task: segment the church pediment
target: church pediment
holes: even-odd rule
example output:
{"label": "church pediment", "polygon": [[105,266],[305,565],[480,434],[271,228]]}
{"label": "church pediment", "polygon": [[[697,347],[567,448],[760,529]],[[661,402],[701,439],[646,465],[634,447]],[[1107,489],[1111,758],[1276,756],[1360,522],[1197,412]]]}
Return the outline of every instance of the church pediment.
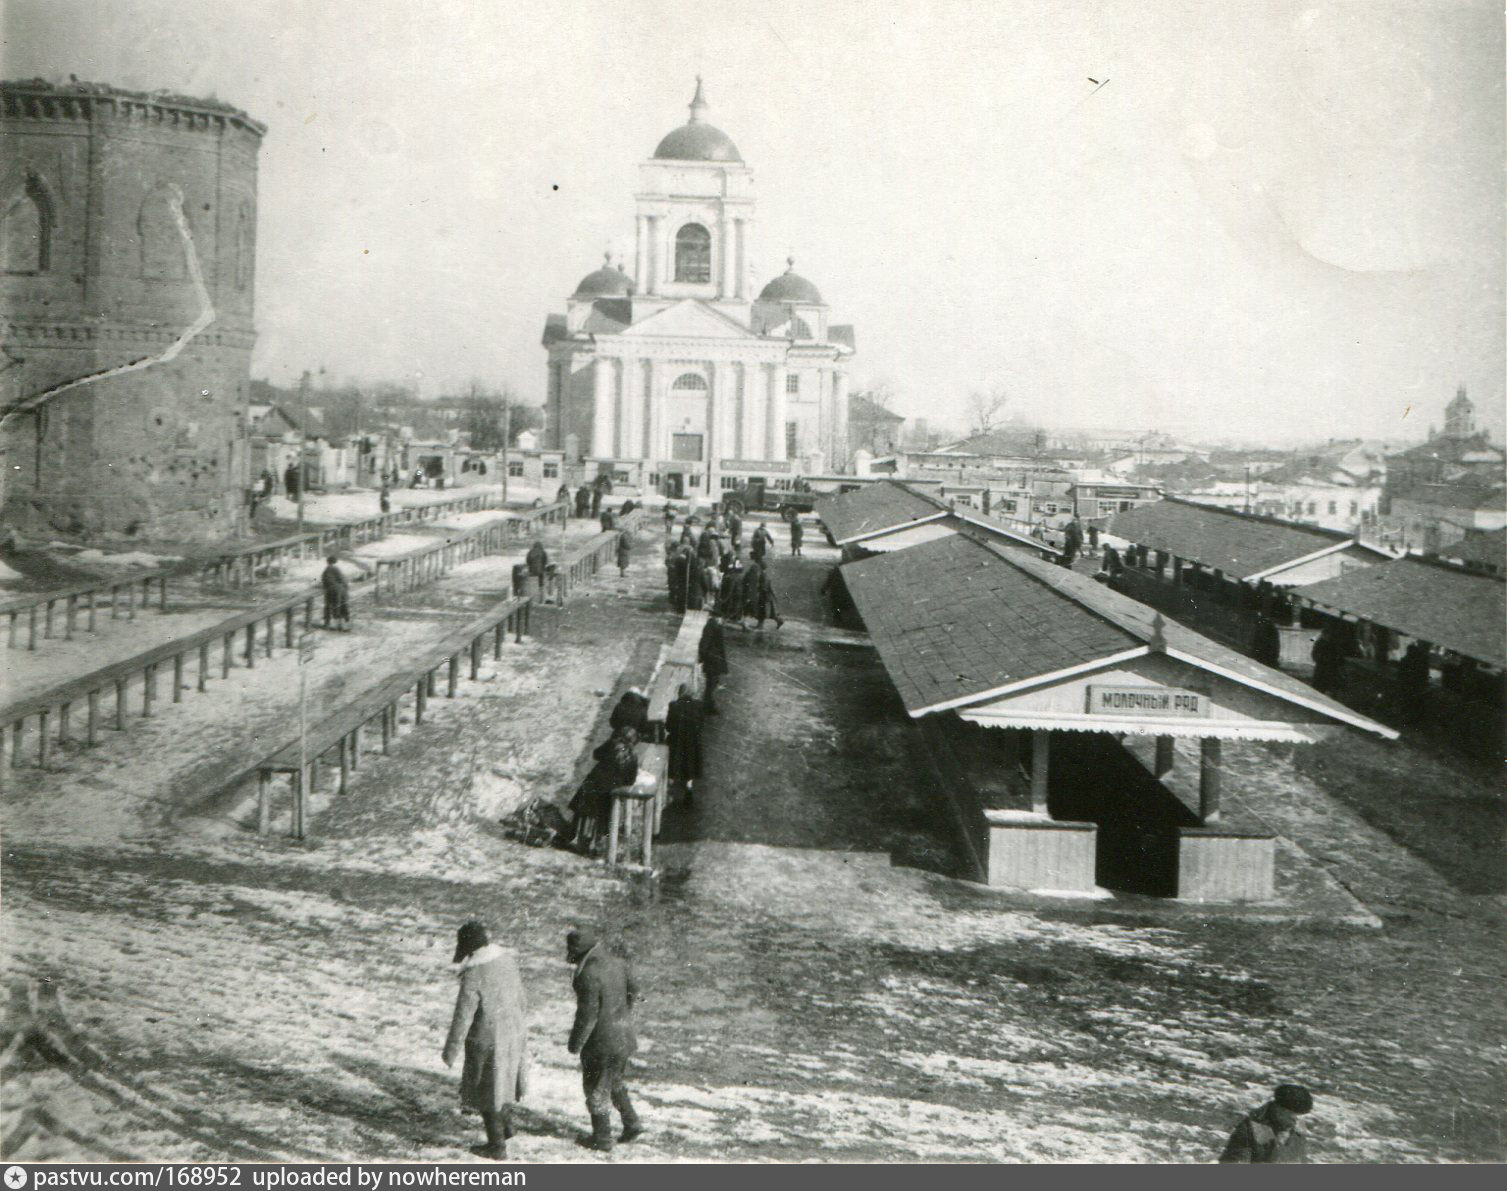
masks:
{"label": "church pediment", "polygon": [[621,339],[650,338],[700,338],[724,340],[733,339],[758,340],[748,328],[697,299],[686,299],[640,321],[622,332]]}

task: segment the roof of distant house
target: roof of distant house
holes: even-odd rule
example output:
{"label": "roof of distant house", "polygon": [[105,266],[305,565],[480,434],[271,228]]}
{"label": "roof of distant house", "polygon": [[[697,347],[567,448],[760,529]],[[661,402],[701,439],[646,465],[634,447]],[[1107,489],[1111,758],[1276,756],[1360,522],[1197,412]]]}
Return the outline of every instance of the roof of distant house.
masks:
{"label": "roof of distant house", "polygon": [[849,422],[859,421],[900,423],[906,420],[903,416],[897,414],[861,393],[854,393],[850,399],[849,412]]}
{"label": "roof of distant house", "polygon": [[1499,572],[1507,571],[1507,528],[1469,533],[1462,539],[1440,549],[1438,553],[1441,558],[1474,566],[1493,568]]}
{"label": "roof of distant house", "polygon": [[1502,577],[1474,573],[1458,567],[1409,557],[1347,573],[1300,589],[1304,600],[1368,621],[1499,668],[1507,667],[1507,638],[1503,627],[1507,622],[1507,585]]}
{"label": "roof of distant house", "polygon": [[843,566],[844,578],[884,664],[910,715],[916,716],[983,703],[1009,693],[1157,651],[1331,718],[1392,737],[1396,734],[1288,676],[1201,635],[1087,576],[1019,551],[956,535],[896,553]]}
{"label": "roof of distant house", "polygon": [[854,491],[819,498],[815,505],[817,513],[838,545],[853,543],[871,535],[931,520],[940,519],[947,511],[945,504],[939,505],[900,483],[885,481],[864,486]]}
{"label": "roof of distant house", "polygon": [[1168,498],[1114,515],[1108,526],[1110,534],[1221,572],[1234,579],[1254,580],[1308,558],[1358,544],[1348,533],[1292,523],[1175,498]]}
{"label": "roof of distant house", "polygon": [[1472,483],[1463,480],[1447,483],[1428,483],[1408,485],[1394,492],[1391,499],[1463,510],[1473,510],[1483,508],[1501,508],[1507,500],[1507,490],[1501,482]]}

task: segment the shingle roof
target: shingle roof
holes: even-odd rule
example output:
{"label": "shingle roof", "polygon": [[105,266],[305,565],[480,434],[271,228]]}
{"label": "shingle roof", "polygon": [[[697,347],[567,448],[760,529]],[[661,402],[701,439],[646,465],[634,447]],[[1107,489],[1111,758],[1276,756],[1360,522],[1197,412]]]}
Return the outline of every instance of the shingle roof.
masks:
{"label": "shingle roof", "polygon": [[900,484],[889,482],[881,482],[867,485],[855,491],[822,498],[815,503],[816,511],[838,545],[866,535],[909,525],[945,512],[945,506],[939,506]]}
{"label": "shingle roof", "polygon": [[1347,533],[1281,522],[1272,519],[1175,499],[1165,499],[1114,515],[1108,526],[1109,533],[1150,549],[1166,551],[1182,559],[1225,572],[1231,578],[1247,578],[1350,541]]}
{"label": "shingle roof", "polygon": [[1016,550],[956,536],[843,566],[843,577],[895,687],[912,715],[986,700],[1001,688],[1098,662],[1137,649],[1157,649],[1332,718],[1391,737],[1396,734],[1292,678],[1205,637],[1087,576]]}
{"label": "shingle roof", "polygon": [[1502,577],[1478,574],[1450,566],[1403,557],[1386,564],[1369,567],[1301,588],[1301,597],[1499,668],[1507,667],[1507,586]]}

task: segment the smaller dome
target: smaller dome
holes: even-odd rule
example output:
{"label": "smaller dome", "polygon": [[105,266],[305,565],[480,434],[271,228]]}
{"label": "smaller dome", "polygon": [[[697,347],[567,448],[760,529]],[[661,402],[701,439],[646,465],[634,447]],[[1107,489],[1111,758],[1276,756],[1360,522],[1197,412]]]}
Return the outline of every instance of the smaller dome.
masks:
{"label": "smaller dome", "polygon": [[814,284],[793,272],[793,258],[787,258],[787,268],[786,272],[766,285],[759,295],[759,300],[766,302],[798,302],[823,305],[823,299]]}
{"label": "smaller dome", "polygon": [[610,265],[611,257],[608,253],[602,267],[584,277],[576,288],[572,298],[605,297],[618,297],[631,295],[634,291],[634,282],[620,267],[614,268]]}

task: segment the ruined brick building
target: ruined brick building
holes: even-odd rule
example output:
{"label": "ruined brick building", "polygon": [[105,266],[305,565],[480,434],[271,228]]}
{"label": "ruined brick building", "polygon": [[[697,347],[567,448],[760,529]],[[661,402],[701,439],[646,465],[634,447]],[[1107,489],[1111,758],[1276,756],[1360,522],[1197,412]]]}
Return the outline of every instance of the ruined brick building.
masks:
{"label": "ruined brick building", "polygon": [[243,493],[250,480],[246,419],[252,339],[258,153],[265,126],[219,101],[125,91],[101,84],[0,83],[0,140],[0,317],[0,520],[25,532],[208,537],[234,532],[243,516]]}

